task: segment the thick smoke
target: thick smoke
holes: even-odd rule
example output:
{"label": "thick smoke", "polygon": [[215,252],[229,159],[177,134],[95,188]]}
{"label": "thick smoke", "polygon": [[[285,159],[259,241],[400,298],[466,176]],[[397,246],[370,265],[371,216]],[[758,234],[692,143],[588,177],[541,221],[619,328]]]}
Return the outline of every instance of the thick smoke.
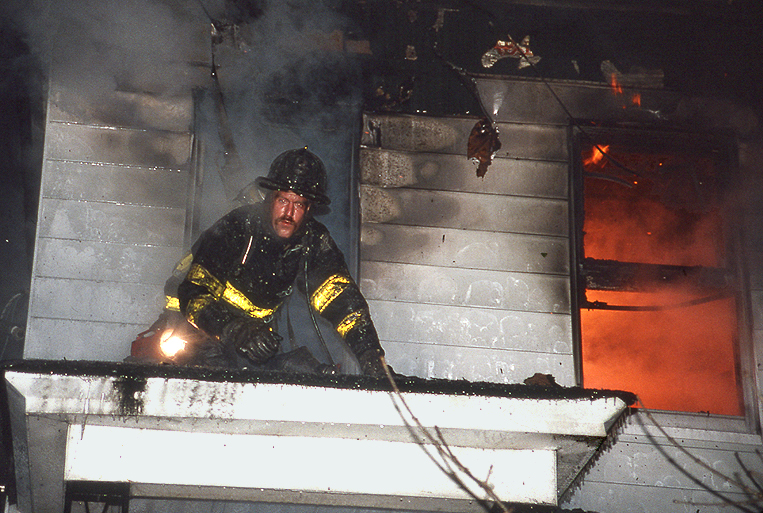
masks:
{"label": "thick smoke", "polygon": [[[5,15],[13,18],[24,33],[28,44],[60,89],[77,92],[83,98],[106,98],[116,90],[162,95],[185,94],[195,87],[208,88],[214,86],[210,77],[214,60],[232,124],[242,132],[242,139],[249,140],[264,116],[266,121],[326,127],[331,124],[331,109],[339,103],[357,101],[357,63],[344,51],[344,38],[350,22],[320,2],[262,2],[219,0],[57,0],[9,3],[5,7]],[[212,25],[218,28],[219,44],[212,45]]]}
{"label": "thick smoke", "polygon": [[162,2],[104,0],[65,0],[40,2],[18,2],[7,11],[23,29],[29,46],[43,64],[43,70],[55,70],[55,79],[64,86],[80,88],[97,93],[122,89],[149,88],[161,78],[161,82],[183,88],[187,83],[177,62],[188,56],[188,50],[195,47],[193,39],[199,36],[198,27],[202,11],[197,3],[189,2],[185,5],[172,5]]}

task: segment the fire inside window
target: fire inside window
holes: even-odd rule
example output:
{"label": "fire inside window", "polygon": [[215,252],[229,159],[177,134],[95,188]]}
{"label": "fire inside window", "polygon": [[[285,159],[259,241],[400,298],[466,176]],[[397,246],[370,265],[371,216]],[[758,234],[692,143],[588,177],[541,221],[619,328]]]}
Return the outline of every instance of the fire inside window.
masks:
{"label": "fire inside window", "polygon": [[582,234],[578,243],[578,280],[583,383],[585,387],[626,390],[638,394],[645,408],[730,415],[744,415],[739,369],[740,289],[734,254],[734,224],[726,196],[730,179],[729,153],[707,138],[603,133],[595,137],[579,137],[582,176]]}

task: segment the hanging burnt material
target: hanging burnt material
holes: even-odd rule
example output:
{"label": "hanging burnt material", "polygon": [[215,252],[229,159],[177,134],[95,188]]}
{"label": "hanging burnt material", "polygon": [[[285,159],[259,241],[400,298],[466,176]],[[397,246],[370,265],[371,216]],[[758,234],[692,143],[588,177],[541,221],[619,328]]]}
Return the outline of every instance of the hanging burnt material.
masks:
{"label": "hanging burnt material", "polygon": [[502,59],[509,58],[519,59],[517,66],[519,70],[536,64],[540,61],[541,57],[534,55],[529,45],[530,41],[529,35],[524,37],[521,43],[516,43],[510,35],[508,35],[508,41],[498,40],[494,46],[482,55],[481,62],[483,67],[490,68],[497,62]]}
{"label": "hanging burnt material", "polygon": [[458,76],[462,82],[476,99],[483,115],[474,126],[469,136],[467,146],[467,158],[471,160],[477,164],[477,177],[483,178],[496,153],[501,147],[498,131],[493,121],[483,103],[478,91],[474,77],[468,75],[466,71],[450,62],[441,55],[436,53]]}
{"label": "hanging burnt material", "polygon": [[477,177],[483,178],[487,172],[487,168],[491,164],[496,152],[502,147],[499,139],[497,130],[487,118],[481,118],[474,126],[469,136],[467,150],[467,157],[477,164]]}

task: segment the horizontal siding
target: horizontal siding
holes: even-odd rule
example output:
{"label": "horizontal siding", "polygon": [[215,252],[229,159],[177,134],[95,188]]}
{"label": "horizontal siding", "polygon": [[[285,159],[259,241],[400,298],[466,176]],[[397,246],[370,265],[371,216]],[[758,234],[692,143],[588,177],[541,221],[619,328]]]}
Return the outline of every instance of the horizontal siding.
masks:
{"label": "horizontal siding", "polygon": [[[412,116],[365,114],[363,123],[366,128],[362,142],[366,147],[379,147],[383,149],[432,153],[447,153],[459,155],[466,155],[469,136],[477,121],[475,118],[436,118],[420,116]],[[499,157],[545,160],[566,162],[568,157],[567,148],[567,131],[566,127],[536,125],[532,124],[498,123],[497,128],[502,147],[495,153]]]}
{"label": "horizontal siding", "polygon": [[502,145],[483,179],[476,176],[476,165],[466,158],[467,141],[476,122],[475,118],[437,118],[418,116],[366,114],[363,144],[360,154],[361,252],[360,282],[390,362],[400,373],[429,377],[518,383],[537,372],[548,373],[565,385],[575,385],[570,308],[567,127],[522,123],[499,123],[497,127]]}
{"label": "horizontal siding", "polygon": [[468,307],[411,303],[381,300],[370,300],[369,304],[375,325],[387,340],[395,342],[410,342],[433,345],[451,345],[478,348],[499,349],[530,353],[541,353],[572,354],[571,339],[571,319],[570,315],[491,309],[477,309]]}
{"label": "horizontal siding", "polygon": [[368,299],[386,300],[439,305],[448,305],[548,313],[570,313],[570,281],[568,277],[526,273],[520,273],[444,268],[425,266],[362,261],[361,266],[361,288]]}
{"label": "horizontal siding", "polygon": [[[625,427],[627,434],[621,433],[616,443],[602,453],[585,477],[580,488],[571,493],[566,505],[592,511],[613,511],[601,502],[602,495],[623,508],[616,510],[625,512],[664,511],[668,513],[689,511],[714,512],[728,511],[728,505],[724,508],[711,506],[720,503],[720,499],[709,494],[706,490],[716,491],[733,500],[742,499],[741,490],[722,477],[699,464],[696,457],[715,471],[732,478],[744,472],[736,457],[742,460],[747,468],[758,474],[763,470],[763,462],[754,451],[759,448],[759,438],[751,435],[736,435],[737,441],[720,442],[725,434],[698,430],[693,431],[708,440],[693,440],[691,430],[683,430],[683,436],[675,435],[682,448],[677,447],[658,433],[651,440],[640,425]],[[693,508],[688,505],[691,501],[697,502]],[[753,484],[745,478],[740,478],[748,484]],[[724,438],[734,438],[733,434]]]}
{"label": "horizontal siding", "polygon": [[490,270],[497,270],[569,275],[569,257],[568,238],[508,233],[484,232],[457,229],[365,223],[361,235],[361,250],[364,260],[397,263]]}
{"label": "horizontal siding", "polygon": [[126,127],[179,132],[188,132],[193,122],[193,98],[188,94],[168,96],[124,91],[106,90],[92,91],[84,88],[72,89],[56,89],[50,93],[56,98],[47,115],[50,121],[69,122],[80,122],[82,118],[82,109],[88,109],[88,121],[93,124],[116,127]]}
{"label": "horizontal siding", "polygon": [[[726,513],[739,510],[721,503],[720,499],[706,491],[681,488],[669,485],[651,486],[594,482],[586,479],[581,488],[577,489],[562,506],[567,509],[608,513]],[[724,492],[725,496],[744,504],[746,499],[743,494]]]}
{"label": "horizontal siding", "polygon": [[164,305],[163,287],[153,284],[109,282],[38,277],[35,280],[35,293],[30,302],[30,309],[39,317],[85,321],[138,323],[152,323]]}
{"label": "horizontal siding", "polygon": [[37,245],[36,274],[41,277],[113,282],[164,284],[176,262],[182,257],[182,250],[177,247],[106,243],[79,240],[40,238]]}
{"label": "horizontal siding", "polygon": [[567,162],[540,161],[499,158],[494,158],[485,177],[477,177],[475,164],[463,155],[453,155],[390,150],[374,148],[363,148],[360,153],[361,182],[365,184],[382,187],[400,187],[495,194],[548,197],[566,199],[568,186],[568,167]]}
{"label": "horizontal siding", "polygon": [[180,247],[183,243],[183,228],[185,220],[185,209],[114,204],[110,203],[86,202],[42,198],[38,232],[39,238],[56,238],[125,244],[154,245]]}
{"label": "horizontal siding", "polygon": [[188,188],[189,174],[187,170],[161,169],[111,165],[96,163],[48,160],[45,164],[44,173],[49,176],[55,176],[55,180],[46,180],[42,194],[45,198],[83,201],[112,202],[123,204],[151,206],[186,209],[187,200],[185,192]]}
{"label": "horizontal siding", "polygon": [[[704,462],[709,464],[714,470],[730,477],[741,468],[734,453],[752,453],[753,447],[736,444],[703,443],[697,448],[692,440],[682,439],[680,448],[673,445],[663,438],[658,438],[659,445],[653,443],[646,437],[622,436],[596,463],[587,476],[587,481],[604,481],[620,484],[630,484],[636,486],[658,486],[670,483],[674,486],[689,489],[700,489],[701,487],[668,461],[665,455],[677,463],[680,468],[699,480],[704,485],[715,490],[724,490],[727,481],[710,471],[688,456],[682,449],[692,454],[701,454]],[[753,453],[741,459],[753,469],[761,468],[761,463],[757,456]]]}
{"label": "horizontal siding", "polygon": [[52,122],[47,124],[46,139],[46,159],[76,161],[153,168],[186,169],[189,162],[191,138],[189,133],[183,133],[164,131],[156,131],[67,123]]}
{"label": "horizontal siding", "polygon": [[364,223],[382,223],[492,231],[564,236],[568,235],[568,203],[562,200],[451,192],[404,189],[385,189],[363,185],[361,189],[361,215]]}
{"label": "horizontal siding", "polygon": [[412,375],[430,378],[459,380],[463,379],[473,382],[519,383],[539,372],[553,375],[557,382],[565,386],[570,386],[574,384],[572,355],[529,353],[506,350],[455,346],[429,345],[381,340],[387,354],[386,359],[396,372],[406,375]]}
{"label": "horizontal siding", "polygon": [[31,317],[27,337],[35,342],[25,348],[25,358],[59,360],[65,359],[71,360],[120,361],[129,356],[131,343],[135,339],[137,334],[148,328],[146,324],[121,322],[117,323],[61,319],[39,318]]}
{"label": "horizontal siding", "polygon": [[[192,117],[192,99],[188,92],[183,97],[122,93],[106,93],[113,102],[98,104],[83,97],[84,91],[64,91],[54,83],[45,135],[45,157],[42,176],[35,257],[29,312],[25,357],[109,360],[119,361],[129,354],[130,341],[155,320],[164,303],[163,285],[183,251],[189,177],[191,135],[188,131]],[[168,116],[164,120],[150,123],[151,111],[157,116]],[[92,350],[93,339],[97,339],[97,350]]]}

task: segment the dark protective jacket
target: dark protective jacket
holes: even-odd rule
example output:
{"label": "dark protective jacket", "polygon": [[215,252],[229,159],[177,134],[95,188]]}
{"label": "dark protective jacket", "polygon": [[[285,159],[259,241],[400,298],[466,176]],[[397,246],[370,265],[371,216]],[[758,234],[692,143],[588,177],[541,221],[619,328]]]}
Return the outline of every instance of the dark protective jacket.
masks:
{"label": "dark protective jacket", "polygon": [[343,256],[324,225],[312,218],[307,218],[298,232],[289,239],[281,239],[274,232],[263,204],[243,206],[227,214],[201,236],[193,251],[193,260],[185,278],[178,287],[179,308],[191,323],[211,337],[220,339],[226,325],[234,319],[248,317],[269,323],[290,292],[300,272],[306,284],[306,295],[313,309],[330,322],[360,361],[370,354],[377,358],[383,354],[367,303],[348,270]]}

